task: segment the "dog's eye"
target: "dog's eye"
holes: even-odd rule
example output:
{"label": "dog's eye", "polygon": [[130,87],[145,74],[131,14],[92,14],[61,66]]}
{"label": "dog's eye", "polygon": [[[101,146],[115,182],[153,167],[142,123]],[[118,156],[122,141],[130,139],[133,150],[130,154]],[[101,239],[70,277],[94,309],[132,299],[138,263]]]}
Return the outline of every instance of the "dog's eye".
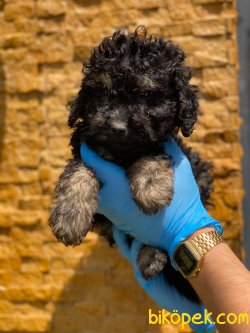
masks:
{"label": "dog's eye", "polygon": [[150,91],[144,91],[140,93],[140,96],[143,98],[147,98],[152,97],[152,92]]}
{"label": "dog's eye", "polygon": [[114,97],[117,96],[117,92],[114,90],[110,90],[110,96]]}

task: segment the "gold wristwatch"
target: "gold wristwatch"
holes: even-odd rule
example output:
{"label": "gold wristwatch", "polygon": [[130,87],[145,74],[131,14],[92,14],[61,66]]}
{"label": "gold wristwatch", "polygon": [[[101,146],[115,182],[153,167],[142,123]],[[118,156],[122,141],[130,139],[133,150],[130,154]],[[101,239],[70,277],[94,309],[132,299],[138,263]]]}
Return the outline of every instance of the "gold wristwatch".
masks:
{"label": "gold wristwatch", "polygon": [[173,262],[184,278],[188,279],[194,277],[198,274],[201,269],[204,257],[207,252],[215,246],[223,242],[222,238],[217,231],[213,230],[211,231],[205,232],[195,237],[182,242],[177,246],[174,252],[173,257]]}

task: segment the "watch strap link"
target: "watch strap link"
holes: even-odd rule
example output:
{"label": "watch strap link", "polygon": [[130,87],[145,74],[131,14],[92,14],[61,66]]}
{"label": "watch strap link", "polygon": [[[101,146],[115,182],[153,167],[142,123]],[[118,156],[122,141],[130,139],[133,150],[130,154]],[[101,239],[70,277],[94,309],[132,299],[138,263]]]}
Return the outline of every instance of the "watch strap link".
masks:
{"label": "watch strap link", "polygon": [[210,231],[200,234],[200,235],[186,241],[185,243],[188,245],[189,245],[197,251],[199,255],[203,256],[204,255],[216,245],[223,242],[223,239],[217,231],[213,230],[214,231]]}

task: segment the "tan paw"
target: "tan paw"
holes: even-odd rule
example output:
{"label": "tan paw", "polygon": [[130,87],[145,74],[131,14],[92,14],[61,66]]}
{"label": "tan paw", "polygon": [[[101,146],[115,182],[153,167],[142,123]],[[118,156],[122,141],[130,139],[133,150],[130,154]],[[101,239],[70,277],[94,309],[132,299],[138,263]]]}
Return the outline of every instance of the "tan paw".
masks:
{"label": "tan paw", "polygon": [[139,251],[137,261],[138,267],[144,279],[148,279],[153,277],[157,275],[163,270],[167,263],[167,255],[162,250],[154,248],[147,246],[145,246]]}
{"label": "tan paw", "polygon": [[157,156],[149,156],[141,158],[131,165],[127,172],[130,182],[130,187],[133,198],[141,210],[146,214],[151,215],[156,213],[168,205],[169,205],[173,195],[173,171],[171,165],[171,161],[167,155],[159,155]]}

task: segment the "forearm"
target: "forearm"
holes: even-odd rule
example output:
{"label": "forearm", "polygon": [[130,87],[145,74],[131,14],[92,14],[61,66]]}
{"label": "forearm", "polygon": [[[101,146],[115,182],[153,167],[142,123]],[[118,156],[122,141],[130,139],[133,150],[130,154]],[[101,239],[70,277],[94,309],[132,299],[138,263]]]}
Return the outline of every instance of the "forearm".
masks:
{"label": "forearm", "polygon": [[[250,273],[225,243],[223,243],[216,246],[205,255],[202,269],[196,277],[189,280],[192,285],[206,306],[208,310],[213,313],[214,320],[219,314],[224,313],[226,314],[233,313],[237,315],[240,313],[247,313],[250,320]],[[250,324],[227,324],[217,326],[220,333],[250,333]],[[201,229],[198,233],[204,232]]]}

